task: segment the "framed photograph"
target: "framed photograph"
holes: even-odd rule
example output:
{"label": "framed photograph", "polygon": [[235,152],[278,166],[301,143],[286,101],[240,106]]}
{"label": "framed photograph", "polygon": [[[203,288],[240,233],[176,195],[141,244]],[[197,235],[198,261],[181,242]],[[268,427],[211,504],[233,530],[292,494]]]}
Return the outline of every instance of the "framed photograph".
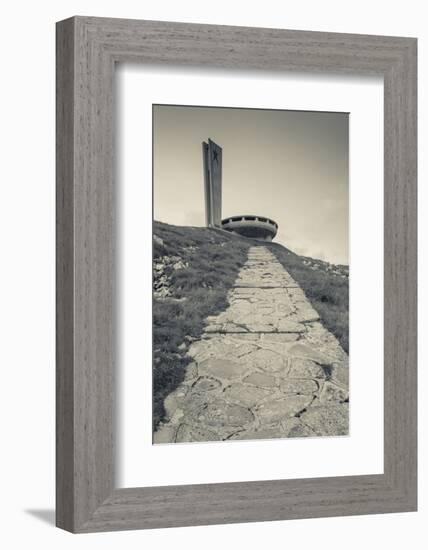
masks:
{"label": "framed photograph", "polygon": [[[153,415],[154,443],[196,442],[349,435],[348,292],[348,113],[165,105],[153,105],[154,264],[153,348]],[[197,140],[208,127],[221,141],[222,147],[212,140],[202,141],[202,160]],[[179,129],[180,145],[171,146]],[[290,242],[289,247],[305,252],[305,257],[284,246]],[[202,180],[205,186],[205,204],[201,200]],[[229,215],[223,218],[222,210],[227,208]]]}
{"label": "framed photograph", "polygon": [[71,533],[412,511],[417,508],[416,237],[416,39],[408,38],[80,17],[57,23],[57,525]]}

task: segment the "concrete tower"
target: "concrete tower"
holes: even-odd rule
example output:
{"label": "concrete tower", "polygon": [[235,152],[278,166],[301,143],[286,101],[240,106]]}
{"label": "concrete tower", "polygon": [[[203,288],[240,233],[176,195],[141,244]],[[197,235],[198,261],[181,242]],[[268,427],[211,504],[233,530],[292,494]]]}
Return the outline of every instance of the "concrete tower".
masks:
{"label": "concrete tower", "polygon": [[208,139],[208,143],[202,142],[204,178],[205,197],[206,227],[221,227],[222,203],[222,148],[210,139]]}
{"label": "concrete tower", "polygon": [[250,215],[241,215],[228,218],[222,220],[222,148],[209,138],[207,142],[202,143],[205,199],[206,225],[208,227],[220,228],[246,237],[264,241],[272,241],[276,234],[278,229],[278,224],[273,220],[264,216]]}

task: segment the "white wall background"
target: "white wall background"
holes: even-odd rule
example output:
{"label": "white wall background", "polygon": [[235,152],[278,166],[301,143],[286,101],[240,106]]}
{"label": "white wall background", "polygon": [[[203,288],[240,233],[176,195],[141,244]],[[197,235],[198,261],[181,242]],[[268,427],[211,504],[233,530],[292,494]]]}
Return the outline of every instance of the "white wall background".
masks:
{"label": "white wall background", "polygon": [[[412,0],[405,2],[356,0],[345,2],[339,0],[284,2],[269,0],[252,5],[248,0],[205,2],[198,0],[148,0],[144,2],[103,0],[70,0],[66,2],[43,0],[36,2],[16,0],[3,5],[0,39],[2,43],[0,120],[1,162],[0,237],[1,241],[0,328],[0,362],[3,375],[0,394],[1,490],[0,495],[1,543],[4,548],[34,547],[43,549],[151,548],[211,548],[241,546],[249,549],[271,546],[302,548],[359,549],[364,546],[394,549],[423,547],[426,536],[428,483],[426,469],[420,467],[420,509],[419,513],[251,524],[73,536],[53,528],[54,484],[54,92],[54,22],[72,15],[87,15],[331,31],[415,36],[419,37],[420,205],[421,211],[420,234],[426,233],[428,223],[422,215],[427,206],[427,132],[428,113],[425,98],[428,94],[427,67],[428,30],[423,2]],[[420,465],[428,461],[426,420],[428,415],[428,403],[420,398]],[[420,395],[427,383],[428,376],[423,368],[428,358],[427,351],[420,349]],[[420,252],[421,282],[428,277],[426,255]],[[428,329],[425,311],[421,306],[421,335]],[[421,285],[420,294],[423,304],[427,297],[426,286]]]}

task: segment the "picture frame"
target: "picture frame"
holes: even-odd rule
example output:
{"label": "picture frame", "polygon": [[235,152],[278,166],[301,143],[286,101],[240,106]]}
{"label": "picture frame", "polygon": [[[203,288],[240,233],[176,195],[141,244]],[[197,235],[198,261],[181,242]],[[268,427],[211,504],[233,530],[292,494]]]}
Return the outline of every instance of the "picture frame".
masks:
{"label": "picture frame", "polygon": [[[57,222],[56,459],[56,525],[74,533],[151,528],[413,511],[417,510],[417,333],[416,322],[417,216],[416,193],[417,165],[417,40],[410,38],[85,17],[74,17],[57,23],[57,204]],[[114,486],[115,455],[115,265],[114,76],[115,64],[121,62],[191,66],[209,65],[213,67],[235,69],[381,75],[384,80],[384,337],[384,474],[119,489]]]}

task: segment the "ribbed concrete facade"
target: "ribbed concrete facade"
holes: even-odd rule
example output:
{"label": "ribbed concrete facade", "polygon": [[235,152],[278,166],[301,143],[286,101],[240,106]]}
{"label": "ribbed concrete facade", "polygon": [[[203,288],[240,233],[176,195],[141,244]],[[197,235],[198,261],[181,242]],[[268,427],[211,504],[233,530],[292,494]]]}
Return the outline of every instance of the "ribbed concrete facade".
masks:
{"label": "ribbed concrete facade", "polygon": [[247,237],[269,242],[275,237],[278,229],[278,224],[273,220],[262,216],[246,215],[241,216],[235,216],[228,218],[222,219],[222,228],[224,229]]}

